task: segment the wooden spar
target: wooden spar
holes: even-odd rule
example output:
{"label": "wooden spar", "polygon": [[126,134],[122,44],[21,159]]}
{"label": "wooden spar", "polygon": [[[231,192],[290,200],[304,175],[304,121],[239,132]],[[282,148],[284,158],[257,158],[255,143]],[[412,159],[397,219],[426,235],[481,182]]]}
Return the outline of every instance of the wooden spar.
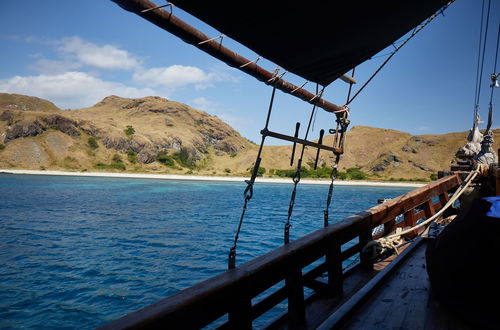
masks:
{"label": "wooden spar", "polygon": [[[101,327],[101,329],[159,328],[167,326],[171,327],[196,328],[204,327],[224,315],[229,314],[228,328],[242,327],[251,328],[249,322],[288,297],[288,303],[294,302],[289,308],[298,313],[299,321],[303,322],[304,297],[301,293],[301,288],[320,276],[324,271],[328,271],[328,290],[332,295],[341,294],[343,285],[342,262],[352,256],[360,253],[363,246],[359,243],[342,250],[344,244],[356,238],[361,238],[371,235],[373,228],[391,221],[398,215],[413,212],[415,208],[457,187],[462,182],[457,174],[442,178],[426,186],[417,189],[347,218],[339,222],[318,230],[242,265],[177,293],[158,302]],[[251,300],[287,278],[287,287],[282,287],[256,303]],[[305,274],[304,268],[326,255],[326,261]],[[294,278],[290,279],[291,271]],[[419,215],[415,214],[416,221]],[[442,203],[438,202],[440,208]]]}
{"label": "wooden spar", "polygon": [[[275,83],[276,88],[284,92],[295,96],[309,103],[314,104],[328,112],[337,113],[346,111],[344,108],[327,101],[308,91],[288,82],[259,66],[253,62],[223,46],[220,41],[211,39],[201,32],[178,18],[170,12],[159,8],[157,5],[148,0],[111,0],[126,10],[132,12],[180,38],[187,43],[191,44],[209,54],[231,66],[236,68],[268,84]],[[351,83],[356,83],[353,79],[344,75],[341,80]],[[157,9],[151,10],[156,7]]]}
{"label": "wooden spar", "polygon": [[[307,146],[310,146],[318,149],[319,150],[325,150],[333,152],[335,154],[342,154],[342,149],[336,147],[332,147],[324,145],[323,144],[301,139],[295,136],[294,137],[271,131],[265,129],[261,131],[261,135],[273,137],[279,139],[287,141],[294,142],[294,146],[297,143]],[[295,152],[294,150],[293,153]],[[292,160],[293,162],[293,157]]]}

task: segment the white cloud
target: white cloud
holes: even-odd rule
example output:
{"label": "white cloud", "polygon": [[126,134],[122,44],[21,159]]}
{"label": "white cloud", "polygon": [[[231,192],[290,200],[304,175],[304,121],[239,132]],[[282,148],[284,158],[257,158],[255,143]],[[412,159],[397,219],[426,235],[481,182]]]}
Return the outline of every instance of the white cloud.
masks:
{"label": "white cloud", "polygon": [[204,97],[199,97],[192,100],[191,103],[198,109],[203,110],[218,117],[220,119],[227,123],[236,128],[240,128],[245,126],[254,122],[253,119],[236,116],[232,114],[228,113],[224,113],[219,111],[220,106],[218,102],[212,101]]}
{"label": "white cloud", "polygon": [[55,75],[21,76],[17,76],[6,79],[0,80],[0,92],[25,94],[40,97],[51,101],[61,108],[77,108],[90,106],[96,103],[105,97],[111,95],[116,95],[124,97],[142,97],[152,95],[158,95],[157,91],[147,88],[141,89],[124,85],[122,83],[106,81],[100,79],[83,72],[66,72],[66,73]]}
{"label": "white cloud", "polygon": [[69,56],[80,63],[101,69],[118,70],[135,70],[141,66],[141,62],[138,58],[127,51],[108,44],[101,46],[95,44],[84,40],[78,37],[72,37],[68,38],[65,38],[58,42],[60,44],[58,48],[59,51]]}
{"label": "white cloud", "polygon": [[192,102],[194,106],[202,110],[207,111],[211,110],[217,103],[210,100],[204,97],[197,97],[199,98],[195,98]]}
{"label": "white cloud", "polygon": [[38,60],[33,64],[28,67],[35,72],[43,73],[41,74],[47,74],[51,75],[64,73],[70,71],[74,71],[75,69],[79,69],[82,65],[81,63],[70,61],[65,61],[51,60],[43,58]]}
{"label": "white cloud", "polygon": [[423,131],[427,131],[431,130],[431,127],[427,126],[421,126],[417,128],[418,130]]}
{"label": "white cloud", "polygon": [[[145,67],[140,58],[128,51],[110,44],[96,44],[76,36],[55,40],[48,40],[33,36],[24,37],[11,35],[3,38],[29,43],[36,43],[50,48],[50,52],[45,49],[37,48],[38,53],[30,55],[32,63],[28,67],[38,74],[28,76],[0,77],[0,92],[10,92],[31,95],[49,99],[62,108],[72,108],[89,106],[112,94],[128,97],[137,97],[149,95],[164,95],[173,93],[177,88],[188,86],[196,90],[206,89],[220,82],[238,82],[238,78],[234,76],[226,70],[215,69],[208,71],[194,66],[176,65],[149,68]],[[196,98],[193,103],[206,110],[213,110],[215,103],[205,98]],[[145,87],[141,88],[128,86],[131,79],[134,86],[140,85]],[[124,70],[124,73],[108,72],[111,70]],[[116,79],[127,79],[128,82],[121,82]]]}
{"label": "white cloud", "polygon": [[173,65],[168,67],[161,67],[142,70],[134,73],[133,78],[134,80],[153,86],[160,86],[173,89],[187,85],[194,84],[196,89],[202,89],[211,86],[211,82],[217,80],[217,77],[215,73],[207,73],[197,67],[178,65]]}
{"label": "white cloud", "polygon": [[227,113],[216,113],[217,117],[224,121],[228,123],[232,126],[237,127],[241,126],[244,124],[250,124],[254,122],[252,119],[235,116]]}

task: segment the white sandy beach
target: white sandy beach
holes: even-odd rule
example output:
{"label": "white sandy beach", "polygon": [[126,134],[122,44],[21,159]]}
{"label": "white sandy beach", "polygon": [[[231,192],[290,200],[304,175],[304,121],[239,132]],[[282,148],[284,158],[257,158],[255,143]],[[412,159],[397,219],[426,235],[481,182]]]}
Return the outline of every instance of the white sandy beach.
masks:
{"label": "white sandy beach", "polygon": [[[219,181],[242,182],[248,179],[244,177],[218,176],[207,176],[185,175],[163,174],[127,173],[105,172],[77,172],[65,171],[43,170],[30,170],[8,169],[0,169],[0,173],[18,174],[41,175],[76,176],[99,177],[133,178],[152,179],[175,180],[210,181]],[[394,182],[355,181],[345,181],[337,180],[334,185],[355,186],[374,186],[397,187],[420,187],[426,185],[422,183]],[[266,178],[258,177],[255,182],[270,183],[292,183],[291,178]],[[300,184],[320,184],[325,185],[330,184],[330,180],[312,179],[302,179]]]}

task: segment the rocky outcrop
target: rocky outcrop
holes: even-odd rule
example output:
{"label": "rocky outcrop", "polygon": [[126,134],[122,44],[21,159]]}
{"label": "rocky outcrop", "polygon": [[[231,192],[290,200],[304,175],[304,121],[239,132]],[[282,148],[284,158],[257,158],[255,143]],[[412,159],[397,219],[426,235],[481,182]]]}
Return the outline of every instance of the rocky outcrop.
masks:
{"label": "rocky outcrop", "polygon": [[370,169],[371,172],[380,172],[385,171],[387,167],[389,167],[392,163],[392,165],[398,167],[401,161],[397,156],[396,156],[392,154],[384,154],[380,156],[381,160],[381,161]]}
{"label": "rocky outcrop", "polygon": [[11,125],[13,123],[14,115],[12,111],[10,110],[4,110],[0,115],[0,121],[6,121],[8,125]]}
{"label": "rocky outcrop", "polygon": [[79,122],[78,120],[78,126],[81,130],[90,135],[94,137],[98,137],[101,131],[102,130],[96,127],[96,126],[89,122],[84,120],[80,120]]}
{"label": "rocky outcrop", "polygon": [[221,141],[214,145],[214,147],[215,149],[221,151],[225,153],[232,154],[237,152],[242,149],[238,147],[233,144],[226,141]]}
{"label": "rocky outcrop", "polygon": [[427,140],[424,139],[419,137],[412,137],[410,140],[417,143],[421,143],[426,145],[428,146],[432,146],[436,145],[436,143],[435,141]]}
{"label": "rocky outcrop", "polygon": [[4,141],[6,143],[15,139],[24,137],[35,136],[42,134],[46,130],[45,126],[41,124],[38,120],[36,120],[29,122],[21,122],[17,123],[8,129],[7,130],[6,135]]}
{"label": "rocky outcrop", "polygon": [[404,152],[413,153],[418,153],[418,151],[414,148],[407,146],[403,146],[401,150]]}
{"label": "rocky outcrop", "polygon": [[155,161],[158,155],[158,150],[151,148],[143,148],[137,155],[137,160],[142,163],[147,164],[151,163]]}
{"label": "rocky outcrop", "polygon": [[78,129],[78,124],[74,121],[65,117],[58,115],[54,115],[52,116],[44,117],[43,120],[49,127],[60,131],[73,137],[77,137],[81,135]]}
{"label": "rocky outcrop", "polygon": [[414,162],[415,161],[409,160],[407,161],[413,166],[421,170],[428,172],[435,172],[434,170],[425,166]]}

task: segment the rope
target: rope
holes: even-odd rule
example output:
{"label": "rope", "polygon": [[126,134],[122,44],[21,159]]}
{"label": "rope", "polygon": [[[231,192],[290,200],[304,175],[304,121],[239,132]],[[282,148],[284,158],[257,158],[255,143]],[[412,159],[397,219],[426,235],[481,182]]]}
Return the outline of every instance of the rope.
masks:
{"label": "rope", "polygon": [[479,175],[483,175],[487,174],[488,170],[488,165],[482,164],[478,164],[478,168],[475,170],[470,172],[466,178],[461,185],[453,195],[451,199],[435,214],[426,220],[408,229],[404,230],[401,228],[397,228],[395,234],[384,237],[375,241],[380,244],[383,249],[387,250],[394,249],[394,250],[398,256],[399,254],[398,248],[408,243],[410,243],[403,240],[402,236],[415,230],[425,226],[439,218],[463,193],[474,179]]}
{"label": "rope", "polygon": [[497,73],[497,69],[498,53],[500,37],[500,24],[499,24],[497,36],[496,50],[495,54],[494,65],[493,73],[490,75],[491,79],[492,82],[490,86],[491,88],[489,104],[488,122],[487,125],[486,132],[490,132],[489,131],[492,125],[493,117],[493,96],[495,88],[498,87],[498,80],[500,73]]}
{"label": "rope", "polygon": [[480,65],[481,51],[483,31],[484,21],[484,10],[485,0],[483,0],[482,3],[482,7],[480,25],[479,43],[478,48],[478,57],[477,59],[476,78],[475,92],[474,99],[474,106],[473,121],[475,121],[477,117],[478,109],[478,91],[480,79]]}
{"label": "rope", "polygon": [[[483,74],[484,63],[485,53],[486,43],[488,32],[489,19],[490,15],[491,0],[488,0],[488,5],[486,17],[486,21],[483,46],[482,55],[480,51],[479,57],[480,55],[481,59],[481,67],[479,72],[478,73],[478,81],[479,79],[476,99],[476,105],[480,104],[479,103],[481,90],[482,82],[481,77]],[[482,17],[481,22],[484,21]]]}
{"label": "rope", "polygon": [[[353,85],[353,83],[350,83],[349,86],[347,98],[346,103],[347,105],[350,101],[350,97]],[[355,66],[352,70],[351,77],[354,78],[355,72]]]}
{"label": "rope", "polygon": [[[287,216],[287,220],[284,226],[284,244],[288,244],[290,240],[289,236],[290,230],[292,226],[290,222],[294,207],[297,190],[297,186],[300,181],[301,177],[301,172],[303,156],[306,147],[303,143],[300,157],[297,164],[297,168],[295,173],[293,177],[293,181],[294,185],[291,196]],[[311,126],[317,107],[314,103],[312,110],[309,120],[305,135],[304,140],[308,140],[307,139]],[[324,86],[318,94],[321,97],[324,91]],[[318,89],[318,84],[316,88]]]}
{"label": "rope", "polygon": [[[237,243],[246,211],[248,203],[253,196],[253,186],[258,173],[261,161],[261,156],[266,136],[265,134],[262,134],[261,142],[254,166],[250,180],[245,180],[247,186],[244,191],[244,204],[242,208],[242,212],[239,221],[235,235],[233,245],[230,249],[228,257],[228,269],[233,269],[236,265],[236,251]],[[267,130],[269,123],[275,96],[276,88],[276,84],[274,84],[265,124],[263,131]]]}
{"label": "rope", "polygon": [[323,212],[324,214],[324,227],[327,227],[329,224],[329,210],[332,198],[332,196],[334,185],[334,181],[336,180],[338,173],[338,164],[340,160],[340,155],[336,155],[336,159],[334,164],[332,168],[332,171],[330,175],[331,181],[329,187],[326,203],[326,206]]}
{"label": "rope", "polygon": [[478,168],[475,170],[470,172],[466,178],[461,185],[453,195],[451,199],[435,214],[426,220],[410,228],[385,237],[378,240],[376,240],[382,244],[386,244],[391,245],[393,241],[408,233],[425,226],[429,223],[432,222],[441,216],[444,212],[447,209],[459,198],[470,184],[479,174],[483,174],[487,171],[488,165],[484,166],[486,164],[478,164]]}
{"label": "rope", "polygon": [[395,49],[389,56],[370,77],[355,94],[345,105],[349,105],[361,92],[372,80],[381,70],[398,51],[410,40],[440,14],[444,11],[443,10],[453,3],[456,0],[450,0],[441,10],[435,13],[427,19],[425,23],[421,24],[418,28],[414,29],[410,36],[399,45]]}

